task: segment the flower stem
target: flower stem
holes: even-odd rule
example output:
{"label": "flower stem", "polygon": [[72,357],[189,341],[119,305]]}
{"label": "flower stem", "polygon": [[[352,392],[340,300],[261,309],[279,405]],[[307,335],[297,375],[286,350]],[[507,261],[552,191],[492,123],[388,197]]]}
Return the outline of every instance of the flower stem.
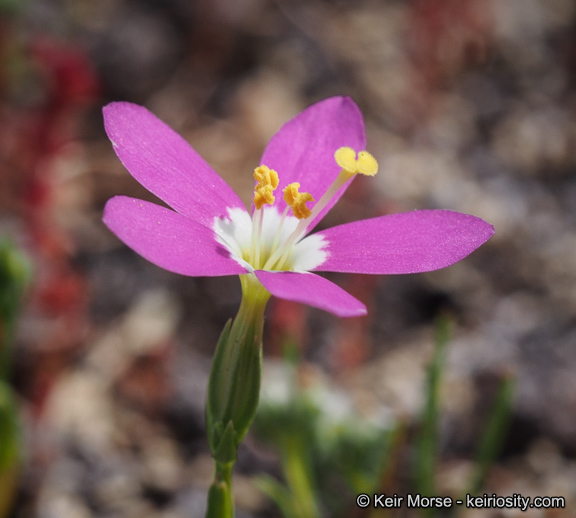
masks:
{"label": "flower stem", "polygon": [[233,517],[234,513],[233,497],[232,492],[232,469],[233,463],[220,463],[216,462],[216,471],[214,480],[209,490],[206,518],[222,518]]}
{"label": "flower stem", "polygon": [[270,295],[252,273],[240,276],[243,296],[238,313],[233,322],[228,322],[222,332],[216,349],[209,380],[206,407],[206,428],[211,451],[216,464],[216,470],[214,480],[209,492],[206,518],[233,518],[232,479],[232,468],[236,460],[237,449],[247,432],[257,410],[260,389],[262,362],[262,338],[265,307]]}

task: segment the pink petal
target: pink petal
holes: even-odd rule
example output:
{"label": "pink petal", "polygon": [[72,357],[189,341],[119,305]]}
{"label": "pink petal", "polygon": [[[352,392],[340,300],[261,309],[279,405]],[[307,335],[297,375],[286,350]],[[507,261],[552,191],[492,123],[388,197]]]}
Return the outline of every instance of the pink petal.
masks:
{"label": "pink petal", "polygon": [[[244,207],[240,199],[228,185],[181,136],[143,107],[125,102],[114,102],[103,108],[105,128],[119,158],[135,179],[145,187],[177,211],[207,226],[211,226],[214,218],[224,216],[228,207]],[[251,177],[248,171],[247,179]]]}
{"label": "pink petal", "polygon": [[157,266],[176,273],[192,276],[218,276],[247,273],[245,269],[236,261],[230,257],[230,252],[222,245],[217,242],[214,232],[208,228],[176,212],[149,202],[122,196],[116,196],[108,201],[105,207],[103,221],[116,236],[136,252]]}
{"label": "pink petal", "polygon": [[311,273],[285,272],[275,272],[259,270],[254,272],[260,281],[271,294],[279,298],[302,303],[328,311],[340,317],[353,317],[362,316],[367,313],[365,305],[338,286],[327,279]]}
{"label": "pink petal", "polygon": [[[339,147],[347,146],[359,151],[364,150],[366,146],[365,128],[361,112],[353,100],[347,97],[332,97],[312,105],[284,125],[270,141],[263,154],[261,163],[278,172],[281,189],[290,183],[298,181],[301,185],[301,191],[310,192],[317,202],[340,172],[340,167],[335,163],[334,154]],[[308,228],[310,231],[346,190],[348,183],[336,195],[328,205]],[[275,205],[281,214],[286,206],[281,191],[277,193]]]}
{"label": "pink petal", "polygon": [[384,216],[337,226],[317,233],[327,241],[328,259],[315,269],[322,271],[328,271],[375,274],[399,274],[431,271],[451,265],[467,256],[491,237],[494,233],[494,228],[482,219],[469,215],[446,210],[423,210]]}

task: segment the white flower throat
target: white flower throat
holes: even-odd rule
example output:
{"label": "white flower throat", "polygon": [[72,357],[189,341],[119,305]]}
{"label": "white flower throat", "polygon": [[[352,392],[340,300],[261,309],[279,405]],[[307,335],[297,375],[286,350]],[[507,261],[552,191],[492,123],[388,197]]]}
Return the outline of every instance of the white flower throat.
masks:
{"label": "white flower throat", "polygon": [[279,185],[279,174],[263,164],[253,171],[256,182],[253,201],[255,209],[252,218],[245,210],[237,208],[228,209],[228,217],[216,218],[213,228],[218,237],[218,241],[230,251],[233,258],[249,270],[302,271],[309,271],[319,266],[326,260],[328,253],[325,249],[327,244],[321,235],[305,235],[308,226],[328,204],[341,187],[353,176],[358,173],[374,177],[378,170],[377,161],[366,151],[361,151],[356,159],[356,153],[352,148],[344,147],[335,151],[335,160],[342,169],[338,176],[317,203],[311,209],[306,205],[315,201],[308,192],[299,192],[300,184],[296,182],[287,185],[283,190],[284,198],[287,206],[281,215],[274,205],[275,197],[274,193]]}

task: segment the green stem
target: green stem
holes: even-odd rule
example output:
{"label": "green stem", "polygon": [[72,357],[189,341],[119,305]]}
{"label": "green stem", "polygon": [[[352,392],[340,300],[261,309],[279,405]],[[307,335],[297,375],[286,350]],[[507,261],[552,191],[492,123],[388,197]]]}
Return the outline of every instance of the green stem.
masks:
{"label": "green stem", "polygon": [[259,399],[262,363],[262,339],[265,307],[270,295],[252,273],[240,276],[243,296],[237,316],[232,323],[228,322],[221,335],[215,353],[209,380],[206,407],[206,427],[211,451],[216,464],[215,479],[210,489],[206,518],[233,518],[232,479],[232,468],[236,460],[237,449],[248,430],[256,413]]}
{"label": "green stem", "polygon": [[233,463],[222,463],[216,462],[216,470],[214,480],[209,490],[206,518],[225,518],[234,516],[234,510],[232,490],[232,471]]}

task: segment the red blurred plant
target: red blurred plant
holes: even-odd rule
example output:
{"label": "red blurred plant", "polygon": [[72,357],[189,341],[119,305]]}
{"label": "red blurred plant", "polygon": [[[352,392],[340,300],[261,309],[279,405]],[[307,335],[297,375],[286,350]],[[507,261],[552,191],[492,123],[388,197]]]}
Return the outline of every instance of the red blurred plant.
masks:
{"label": "red blurred plant", "polygon": [[[0,151],[0,201],[8,211],[24,222],[25,233],[35,265],[36,276],[33,297],[36,307],[40,314],[56,323],[48,334],[42,337],[41,350],[50,356],[50,351],[73,348],[79,341],[86,304],[86,282],[72,267],[70,261],[73,250],[65,230],[58,226],[54,218],[55,189],[54,178],[55,160],[65,153],[65,146],[74,139],[79,119],[85,108],[96,99],[99,89],[97,77],[86,54],[80,49],[44,36],[34,38],[26,45],[19,45],[15,19],[11,21],[3,19],[0,43]],[[53,369],[54,359],[45,358],[47,365],[42,361],[34,362],[39,376],[31,376],[31,391],[39,408],[54,377]]]}

